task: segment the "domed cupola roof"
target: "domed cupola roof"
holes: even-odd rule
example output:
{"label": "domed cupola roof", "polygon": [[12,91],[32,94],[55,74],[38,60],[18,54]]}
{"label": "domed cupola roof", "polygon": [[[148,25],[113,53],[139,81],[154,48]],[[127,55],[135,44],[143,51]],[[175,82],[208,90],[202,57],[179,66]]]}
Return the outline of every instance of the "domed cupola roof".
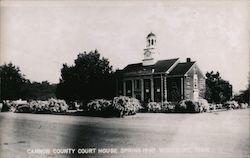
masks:
{"label": "domed cupola roof", "polygon": [[151,37],[152,36],[156,36],[154,33],[150,32],[147,36],[147,38]]}

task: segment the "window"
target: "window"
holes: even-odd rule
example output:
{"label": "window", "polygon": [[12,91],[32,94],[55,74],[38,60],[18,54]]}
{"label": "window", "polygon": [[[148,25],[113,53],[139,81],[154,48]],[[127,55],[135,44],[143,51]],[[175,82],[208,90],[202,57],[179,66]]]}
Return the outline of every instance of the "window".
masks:
{"label": "window", "polygon": [[140,89],[141,87],[141,83],[139,79],[135,80],[134,81],[134,88],[136,89]]}
{"label": "window", "polygon": [[194,87],[192,88],[197,89],[198,89],[198,79],[197,74],[194,74],[194,79],[193,83],[194,81],[193,85]]}

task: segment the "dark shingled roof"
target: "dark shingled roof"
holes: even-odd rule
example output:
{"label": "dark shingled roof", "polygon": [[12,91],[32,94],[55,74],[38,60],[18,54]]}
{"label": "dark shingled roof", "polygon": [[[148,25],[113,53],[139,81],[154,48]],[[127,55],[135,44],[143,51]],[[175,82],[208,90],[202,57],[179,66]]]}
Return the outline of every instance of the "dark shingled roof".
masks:
{"label": "dark shingled roof", "polygon": [[143,67],[142,63],[131,64],[126,66],[122,71],[124,73],[129,73],[145,71],[152,71],[153,68],[155,73],[165,72],[179,59],[177,58],[174,59],[164,60],[157,61],[154,65],[144,66]]}
{"label": "dark shingled roof", "polygon": [[188,70],[192,67],[195,62],[187,62],[183,63],[178,63],[174,68],[169,74],[169,76],[176,75],[185,75]]}

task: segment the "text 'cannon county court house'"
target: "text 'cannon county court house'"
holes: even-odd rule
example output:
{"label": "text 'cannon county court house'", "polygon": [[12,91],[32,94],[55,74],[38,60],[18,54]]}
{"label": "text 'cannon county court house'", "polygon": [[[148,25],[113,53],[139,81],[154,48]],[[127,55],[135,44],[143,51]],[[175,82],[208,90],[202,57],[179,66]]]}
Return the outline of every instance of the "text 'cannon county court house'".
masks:
{"label": "text 'cannon county court house'", "polygon": [[144,58],[141,63],[129,64],[123,69],[117,71],[116,88],[116,95],[123,95],[137,98],[143,102],[158,102],[167,101],[176,102],[185,99],[192,99],[196,101],[200,98],[204,98],[205,88],[205,77],[200,70],[195,61],[193,61],[189,58],[186,59],[186,62],[180,62],[179,58],[163,60],[159,60],[159,53],[156,48],[156,35],[151,32],[146,38],[147,42],[147,46],[144,50]]}

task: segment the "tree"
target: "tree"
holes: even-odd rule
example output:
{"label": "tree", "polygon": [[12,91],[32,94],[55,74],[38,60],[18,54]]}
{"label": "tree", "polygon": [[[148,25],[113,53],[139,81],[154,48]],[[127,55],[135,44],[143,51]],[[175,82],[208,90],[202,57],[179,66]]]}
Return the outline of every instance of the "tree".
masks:
{"label": "tree", "polygon": [[11,63],[7,64],[5,64],[1,66],[0,67],[0,76],[1,84],[0,82],[1,90],[1,96],[0,96],[2,100],[13,100],[18,99],[22,96],[21,95],[20,91],[22,86],[25,81],[24,75],[22,74],[21,73],[19,67],[16,66]]}
{"label": "tree", "polygon": [[26,100],[30,99],[35,100],[47,100],[51,98],[55,98],[55,96],[56,84],[51,84],[47,81],[37,82],[30,82],[30,80],[26,80],[24,84],[22,85],[21,92],[22,95],[21,98]]}
{"label": "tree", "polygon": [[231,99],[232,95],[232,85],[227,81],[223,80],[220,76],[219,72],[214,73],[212,70],[209,74],[209,72],[206,73],[207,80],[206,78],[206,90],[205,97],[208,101],[209,102],[218,103],[222,103],[227,101]]}
{"label": "tree", "polygon": [[113,95],[114,91],[114,77],[112,69],[108,60],[104,57],[100,58],[100,55],[96,49],[94,52],[86,53],[86,52],[78,54],[77,58],[74,62],[74,65],[70,66],[64,63],[61,72],[61,78],[56,90],[56,97],[64,99],[68,101],[72,101],[79,100],[86,103],[93,99],[102,98],[110,99]]}

